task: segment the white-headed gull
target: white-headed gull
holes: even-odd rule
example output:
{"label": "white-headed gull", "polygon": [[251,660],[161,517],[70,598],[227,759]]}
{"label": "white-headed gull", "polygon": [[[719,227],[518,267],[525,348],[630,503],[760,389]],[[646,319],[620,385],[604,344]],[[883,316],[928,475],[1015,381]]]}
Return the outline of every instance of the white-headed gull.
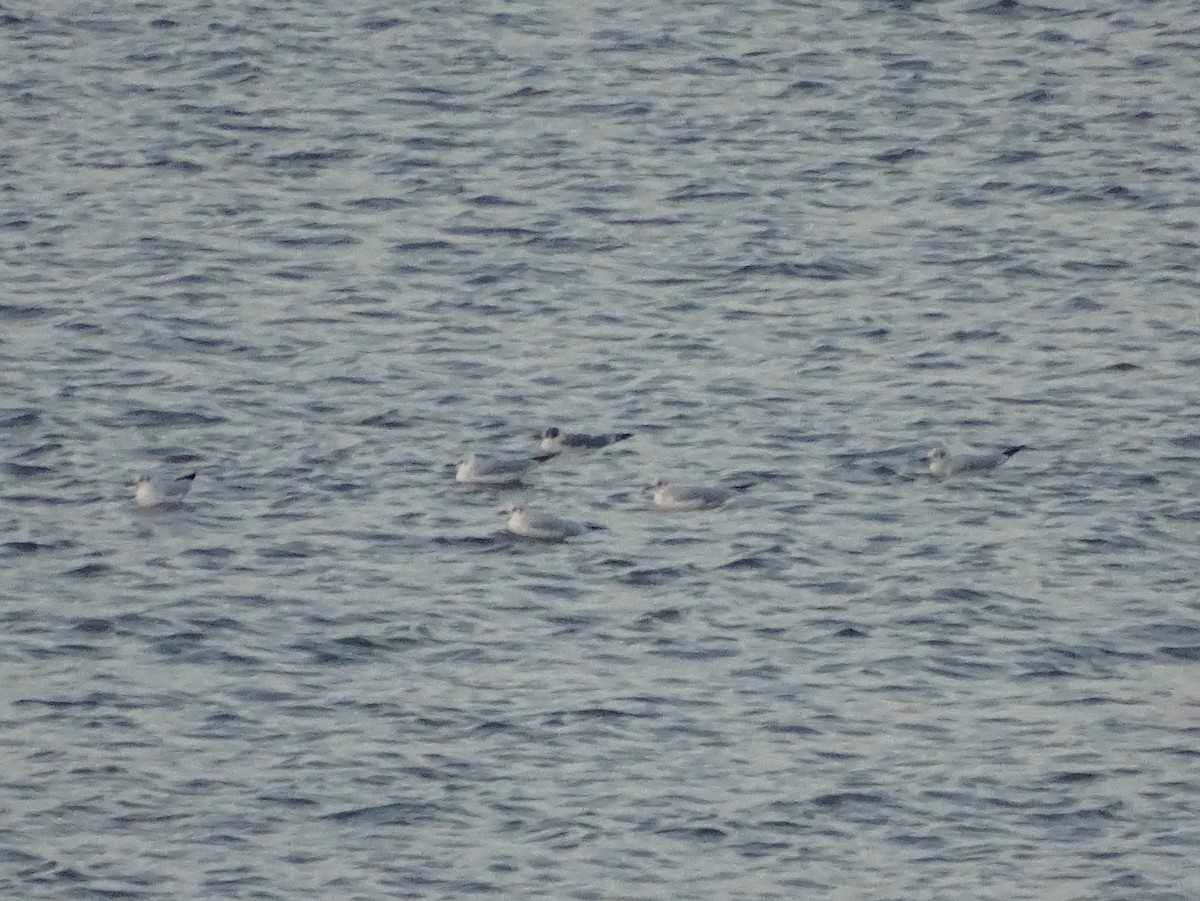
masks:
{"label": "white-headed gull", "polygon": [[139,506],[145,508],[174,505],[181,503],[195,480],[197,474],[193,472],[186,475],[176,477],[159,473],[144,473],[138,476],[133,484],[135,502]]}
{"label": "white-headed gull", "polygon": [[528,510],[519,506],[512,506],[498,511],[500,516],[507,517],[506,525],[509,531],[518,536],[550,541],[560,541],[583,534],[588,531],[603,528],[598,525],[589,523],[585,524],[565,519],[542,511]]}
{"label": "white-headed gull", "polygon": [[537,463],[550,459],[554,455],[544,455],[536,457],[486,457],[474,454],[468,454],[449,466],[456,470],[456,480],[463,483],[498,485],[511,485],[520,483],[522,476]]}
{"label": "white-headed gull", "polygon": [[952,455],[943,441],[936,439],[930,442],[925,457],[930,472],[935,478],[944,479],[954,475],[987,472],[999,466],[1021,450],[1025,449],[1026,445],[1011,446],[1002,450],[990,453]]}
{"label": "white-headed gull", "polygon": [[600,449],[614,443],[634,437],[632,433],[593,434],[570,432],[551,425],[542,432],[540,447],[544,451],[556,454],[566,451],[580,451]]}
{"label": "white-headed gull", "polygon": [[644,489],[652,495],[653,503],[658,507],[665,510],[700,510],[713,509],[721,506],[737,492],[751,487],[751,483],[732,485],[727,488],[686,485],[678,484],[664,477],[659,477]]}

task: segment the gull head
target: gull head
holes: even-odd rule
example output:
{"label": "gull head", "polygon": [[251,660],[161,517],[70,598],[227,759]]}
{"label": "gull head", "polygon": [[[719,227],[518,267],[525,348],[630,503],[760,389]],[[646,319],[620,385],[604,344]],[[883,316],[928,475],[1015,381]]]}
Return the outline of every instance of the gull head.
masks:
{"label": "gull head", "polygon": [[671,484],[670,480],[668,478],[659,476],[652,482],[645,486],[643,490],[648,492],[652,492],[658,489],[663,488]]}
{"label": "gull head", "polygon": [[561,430],[555,426],[551,426],[544,430],[541,436],[544,439],[555,440],[561,435]]}
{"label": "gull head", "polygon": [[935,440],[930,442],[923,459],[932,463],[938,462],[946,459],[949,455],[948,447],[940,440]]}

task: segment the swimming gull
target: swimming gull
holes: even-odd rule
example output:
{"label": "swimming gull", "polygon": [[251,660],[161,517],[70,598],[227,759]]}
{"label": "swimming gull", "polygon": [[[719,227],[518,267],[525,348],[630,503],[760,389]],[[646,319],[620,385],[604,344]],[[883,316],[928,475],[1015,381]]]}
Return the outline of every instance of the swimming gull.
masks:
{"label": "swimming gull", "polygon": [[518,536],[550,541],[560,541],[583,534],[588,531],[603,528],[598,525],[590,523],[584,524],[565,519],[542,511],[528,510],[518,505],[500,510],[499,515],[506,517],[508,530]]}
{"label": "swimming gull", "polygon": [[176,505],[182,502],[196,478],[195,471],[184,476],[174,477],[157,472],[140,474],[133,483],[135,501],[139,507],[147,508]]}
{"label": "swimming gull", "polygon": [[700,510],[713,509],[721,506],[737,492],[748,489],[752,483],[732,485],[727,488],[686,485],[678,484],[664,477],[659,477],[644,489],[652,494],[653,503],[658,507],[665,510]]}
{"label": "swimming gull", "polygon": [[930,442],[925,458],[930,472],[936,479],[945,479],[955,475],[987,472],[1000,465],[1028,446],[1024,445],[1011,446],[996,452],[981,454],[952,455],[943,441],[936,439]]}
{"label": "swimming gull", "polygon": [[552,425],[542,432],[540,446],[542,450],[556,454],[566,451],[581,451],[598,449],[633,437],[632,433],[593,434],[569,432]]}
{"label": "swimming gull", "polygon": [[463,483],[497,485],[511,485],[520,483],[522,476],[536,464],[551,459],[554,455],[550,454],[533,457],[486,457],[471,453],[464,456],[449,466],[456,470],[456,480]]}

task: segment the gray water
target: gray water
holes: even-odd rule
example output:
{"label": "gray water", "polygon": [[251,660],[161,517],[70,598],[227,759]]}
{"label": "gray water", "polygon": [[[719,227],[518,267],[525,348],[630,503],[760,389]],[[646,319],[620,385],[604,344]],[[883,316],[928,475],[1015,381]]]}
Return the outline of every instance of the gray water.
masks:
{"label": "gray water", "polygon": [[[0,378],[0,604],[0,898],[1193,899],[1200,895],[1199,417],[1200,11],[1186,3],[1036,5],[1017,2],[537,4],[164,3],[47,5],[0,15]],[[530,454],[548,424],[636,434],[607,451],[544,463],[520,490],[468,489],[443,469],[467,450]],[[1029,446],[990,476],[932,482],[919,457],[934,435],[958,447]],[[639,490],[657,475],[753,487],[719,511],[666,515]],[[518,501],[607,527],[561,545],[507,535],[496,509]],[[199,475],[182,508],[138,511],[127,483],[145,467]]]}

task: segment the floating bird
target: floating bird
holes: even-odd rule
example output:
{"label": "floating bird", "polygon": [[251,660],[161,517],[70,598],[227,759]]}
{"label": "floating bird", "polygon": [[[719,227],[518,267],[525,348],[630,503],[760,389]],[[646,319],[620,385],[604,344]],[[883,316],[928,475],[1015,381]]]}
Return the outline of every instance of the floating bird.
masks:
{"label": "floating bird", "polygon": [[182,502],[196,478],[197,473],[193,472],[176,478],[158,473],[144,473],[138,476],[132,485],[134,492],[134,499],[139,507],[147,508],[176,505]]}
{"label": "floating bird", "polygon": [[997,452],[982,454],[974,454],[952,455],[942,440],[932,440],[925,456],[930,473],[937,479],[945,479],[958,474],[980,473],[989,471],[1000,465],[1028,446],[1024,445],[1012,446]]}
{"label": "floating bird", "polygon": [[545,429],[541,436],[541,450],[556,454],[566,451],[582,451],[599,449],[634,436],[626,432],[611,434],[592,434],[567,432],[554,425]]}
{"label": "floating bird", "polygon": [[727,488],[681,485],[663,477],[659,477],[644,489],[652,495],[653,503],[658,507],[665,510],[700,510],[713,509],[721,506],[737,492],[748,489],[753,483],[732,485]]}
{"label": "floating bird", "polygon": [[583,534],[587,531],[604,528],[592,523],[584,524],[561,518],[552,514],[540,511],[527,510],[517,505],[500,510],[499,515],[506,517],[508,530],[517,536],[549,541],[560,541]]}
{"label": "floating bird", "polygon": [[449,466],[456,470],[456,480],[463,483],[477,484],[506,485],[519,484],[523,475],[537,463],[551,459],[555,455],[549,454],[533,457],[508,458],[494,457],[485,457],[474,454],[468,454]]}

